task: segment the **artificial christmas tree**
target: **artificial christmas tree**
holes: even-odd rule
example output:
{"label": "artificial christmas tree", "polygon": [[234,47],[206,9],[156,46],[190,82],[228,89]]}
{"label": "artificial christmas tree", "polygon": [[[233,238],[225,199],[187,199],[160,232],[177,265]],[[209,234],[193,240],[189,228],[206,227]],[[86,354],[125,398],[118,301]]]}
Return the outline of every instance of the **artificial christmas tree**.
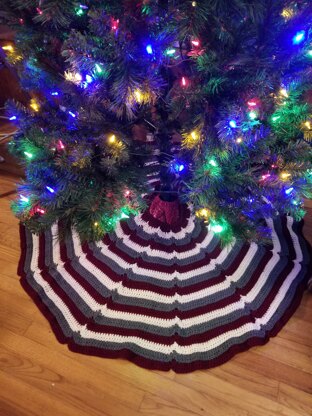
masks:
{"label": "artificial christmas tree", "polygon": [[[237,351],[265,340],[285,322],[300,295],[309,272],[307,250],[296,222],[304,217],[303,197],[312,197],[311,142],[312,123],[311,114],[312,11],[308,1],[229,1],[223,0],[177,1],[173,0],[117,1],[87,1],[82,4],[72,0],[10,0],[1,6],[0,18],[16,30],[15,43],[3,46],[9,64],[18,72],[23,86],[29,93],[28,106],[12,101],[7,106],[9,119],[19,127],[10,148],[26,165],[26,180],[19,188],[19,195],[12,208],[31,233],[45,232],[39,238],[22,228],[23,253],[20,268],[24,286],[38,301],[38,295],[61,327],[66,340],[84,324],[109,342],[95,345],[114,357],[126,350],[145,358],[144,366],[154,361],[168,362],[155,367],[184,371],[221,362],[215,359],[220,353],[227,358]],[[142,345],[161,327],[168,325],[167,338],[157,334],[155,343],[156,355],[149,356]],[[53,255],[51,241],[58,236],[64,245]],[[208,343],[222,331],[229,335],[225,342]],[[127,334],[117,349],[113,335]],[[74,340],[82,345],[91,336],[89,332]],[[123,323],[132,311],[127,333]],[[96,275],[103,272],[100,289]],[[170,312],[168,316],[156,313],[163,309]],[[89,261],[96,266],[89,275]]]}
{"label": "artificial christmas tree", "polygon": [[[18,0],[4,2],[1,17],[16,29],[16,43],[3,46],[9,61],[19,73],[24,87],[29,90],[32,97],[27,107],[10,103],[10,119],[19,123],[20,128],[11,149],[23,159],[27,167],[27,181],[20,189],[20,199],[14,206],[14,212],[34,231],[40,231],[59,219],[77,226],[82,238],[97,239],[113,228],[121,214],[122,207],[143,208],[141,194],[149,191],[145,187],[147,172],[142,168],[146,150],[142,142],[142,130],[153,134],[160,150],[163,191],[177,192],[184,201],[190,201],[197,212],[211,223],[226,243],[234,236],[257,241],[266,233],[262,218],[286,212],[299,220],[304,214],[302,196],[311,197],[311,104],[308,99],[311,88],[311,9],[308,1],[234,1],[124,1],[88,2],[81,4],[71,0],[22,2]],[[183,149],[173,157],[170,153],[170,141],[180,135]]]}

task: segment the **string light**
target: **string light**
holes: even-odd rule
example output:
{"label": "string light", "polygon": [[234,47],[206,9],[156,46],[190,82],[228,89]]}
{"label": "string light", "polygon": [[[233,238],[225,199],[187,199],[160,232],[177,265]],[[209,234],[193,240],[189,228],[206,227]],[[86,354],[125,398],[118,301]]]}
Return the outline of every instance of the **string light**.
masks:
{"label": "string light", "polygon": [[281,88],[280,91],[280,95],[281,95],[286,98],[290,97],[289,96],[288,92],[287,92],[286,88]]}
{"label": "string light", "polygon": [[43,14],[43,12],[38,6],[36,9],[38,14],[41,15]]}
{"label": "string light", "polygon": [[152,53],[153,55],[153,49],[151,44],[148,44],[146,47],[146,49],[147,53],[151,55]]}
{"label": "string light", "polygon": [[293,43],[294,45],[298,45],[304,41],[305,39],[306,34],[305,30],[301,30],[300,32],[299,30],[293,38]]}
{"label": "string light", "polygon": [[25,195],[20,195],[20,200],[23,202],[28,203],[30,199],[29,198],[24,196]]}
{"label": "string light", "polygon": [[266,174],[262,175],[262,180],[266,180],[267,179],[272,175],[268,173],[269,174]]}
{"label": "string light", "polygon": [[111,135],[108,140],[110,144],[112,144],[116,143],[116,136],[115,135]]}
{"label": "string light", "polygon": [[293,9],[291,8],[284,8],[281,13],[281,16],[284,17],[285,20],[290,20],[293,16],[294,18],[295,13]]}
{"label": "string light", "polygon": [[72,116],[74,118],[76,118],[76,114],[71,111],[68,111],[68,114]]}
{"label": "string light", "polygon": [[195,7],[196,7],[197,3],[196,1],[192,1],[192,6]]}
{"label": "string light", "polygon": [[134,94],[135,98],[138,103],[142,103],[143,101],[143,96],[142,92],[138,89],[137,88],[134,92]]}
{"label": "string light", "polygon": [[236,139],[236,143],[240,144],[241,143],[243,142],[243,139],[240,137]]}
{"label": "string light", "polygon": [[88,83],[92,83],[93,81],[93,79],[91,75],[87,74],[86,77],[86,82]]}
{"label": "string light", "polygon": [[210,165],[214,167],[217,167],[218,166],[217,162],[213,159],[210,159],[209,162]]}
{"label": "string light", "polygon": [[39,112],[40,108],[40,107],[37,101],[35,101],[37,100],[33,98],[33,100],[32,98],[30,102],[30,106],[35,112]]}
{"label": "string light", "polygon": [[11,121],[15,120],[18,118],[16,116],[12,116],[8,119]]}
{"label": "string light", "polygon": [[247,105],[250,107],[256,107],[257,106],[257,102],[255,100],[251,100],[247,102]]}
{"label": "string light", "polygon": [[65,70],[64,76],[66,80],[74,83],[78,85],[80,84],[83,78],[81,74],[77,72],[72,72],[68,70],[66,72]]}
{"label": "string light", "polygon": [[272,119],[273,122],[275,122],[280,119],[280,116],[273,116]]}
{"label": "string light", "polygon": [[39,207],[36,207],[35,212],[40,214],[43,215],[47,212],[43,209]]}
{"label": "string light", "polygon": [[55,194],[55,190],[49,186],[46,186],[46,188],[49,192],[53,194],[54,192]]}
{"label": "string light", "polygon": [[53,96],[57,96],[60,94],[57,92],[51,92],[51,95]]}
{"label": "string light", "polygon": [[305,123],[304,121],[304,125],[307,129],[311,130],[312,126],[311,127],[311,122],[310,121],[306,121]]}
{"label": "string light", "polygon": [[102,74],[103,73],[103,69],[102,68],[99,64],[95,64],[95,70],[98,74]]}
{"label": "string light", "polygon": [[10,53],[14,52],[14,47],[11,45],[5,45],[1,47],[3,48],[2,49],[5,51],[12,52]]}
{"label": "string light", "polygon": [[235,120],[230,120],[229,124],[231,128],[237,128],[237,124]]}
{"label": "string light", "polygon": [[57,149],[60,150],[64,150],[65,148],[65,147],[62,141],[60,140],[58,140],[57,145]]}
{"label": "string light", "polygon": [[198,139],[198,135],[196,131],[195,130],[191,132],[191,136],[193,140],[197,141]]}
{"label": "string light", "polygon": [[176,50],[172,48],[173,49],[167,49],[166,51],[166,55],[171,56],[175,54]]}
{"label": "string light", "polygon": [[308,51],[307,54],[308,57],[312,58],[312,49]]}
{"label": "string light", "polygon": [[29,152],[25,151],[24,152],[24,153],[28,159],[32,159],[33,158],[33,154]]}
{"label": "string light", "polygon": [[119,23],[119,19],[115,20],[116,19],[112,19],[111,22],[111,29],[115,31],[119,30],[118,29]]}
{"label": "string light", "polygon": [[98,222],[94,222],[94,226],[97,227],[99,225]]}
{"label": "string light", "polygon": [[130,217],[128,215],[123,212],[122,212],[120,216],[120,219],[127,219]]}
{"label": "string light", "polygon": [[197,40],[192,40],[191,43],[196,47],[198,47],[200,44],[201,43]]}
{"label": "string light", "polygon": [[284,192],[288,195],[291,194],[293,192],[294,188],[292,187],[290,188],[289,188]]}
{"label": "string light", "polygon": [[280,178],[283,180],[287,180],[290,176],[291,178],[291,174],[287,172],[283,172],[280,174]]}
{"label": "string light", "polygon": [[187,86],[187,81],[186,77],[182,77],[181,82],[182,86],[185,87]]}
{"label": "string light", "polygon": [[126,198],[130,196],[131,192],[128,190],[126,190],[124,194],[124,195]]}
{"label": "string light", "polygon": [[258,116],[257,112],[255,111],[251,111],[248,113],[248,117],[252,120],[255,120]]}

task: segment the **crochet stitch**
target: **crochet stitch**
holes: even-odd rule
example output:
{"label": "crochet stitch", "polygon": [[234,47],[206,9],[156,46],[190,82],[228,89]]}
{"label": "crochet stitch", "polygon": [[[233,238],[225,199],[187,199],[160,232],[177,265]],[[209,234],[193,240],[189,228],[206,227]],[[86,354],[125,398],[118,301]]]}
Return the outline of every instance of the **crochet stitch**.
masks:
{"label": "crochet stitch", "polygon": [[183,372],[220,365],[237,353],[255,345],[264,344],[271,336],[275,336],[291,316],[298,305],[310,274],[309,248],[301,233],[302,224],[294,222],[291,217],[281,217],[274,221],[268,219],[267,223],[272,228],[272,242],[270,246],[262,246],[235,241],[229,246],[222,248],[218,237],[204,223],[192,216],[186,206],[180,206],[180,223],[167,224],[154,218],[148,210],[140,215],[119,223],[116,230],[98,243],[81,243],[75,229],[62,243],[58,239],[59,224],[55,224],[50,230],[39,236],[33,235],[21,225],[22,254],[19,266],[22,284],[48,319],[59,341],[67,344],[72,351],[112,358],[126,358],[145,368]]}

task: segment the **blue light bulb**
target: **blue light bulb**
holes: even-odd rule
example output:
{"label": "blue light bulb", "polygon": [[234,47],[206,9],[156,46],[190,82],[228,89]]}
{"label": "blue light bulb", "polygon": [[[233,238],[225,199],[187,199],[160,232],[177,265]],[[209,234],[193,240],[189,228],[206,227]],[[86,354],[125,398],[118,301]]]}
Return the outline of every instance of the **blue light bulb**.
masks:
{"label": "blue light bulb", "polygon": [[151,55],[152,53],[153,55],[153,49],[151,44],[148,44],[146,47],[146,49],[147,53]]}
{"label": "blue light bulb", "polygon": [[51,92],[51,95],[53,96],[57,96],[60,94],[57,92]]}
{"label": "blue light bulb", "polygon": [[288,195],[291,194],[293,192],[294,188],[292,187],[290,188],[289,188],[284,192]]}
{"label": "blue light bulb", "polygon": [[76,117],[76,113],[75,115],[74,113],[70,111],[68,112],[74,119]]}
{"label": "blue light bulb", "polygon": [[236,128],[237,126],[237,124],[235,120],[231,120],[229,123],[230,127],[232,128]]}
{"label": "blue light bulb", "polygon": [[293,38],[293,43],[294,45],[298,45],[304,41],[305,40],[305,36],[306,34],[305,30],[301,30],[303,31],[298,31],[294,37]]}
{"label": "blue light bulb", "polygon": [[13,116],[8,119],[11,121],[15,120],[18,118],[15,116]]}
{"label": "blue light bulb", "polygon": [[92,83],[93,82],[93,78],[88,74],[86,76],[86,82],[88,83]]}
{"label": "blue light bulb", "polygon": [[180,166],[179,164],[179,172],[183,171],[185,167],[184,166],[182,163]]}
{"label": "blue light bulb", "polygon": [[51,193],[55,193],[55,190],[52,188],[48,186],[46,186],[46,189]]}

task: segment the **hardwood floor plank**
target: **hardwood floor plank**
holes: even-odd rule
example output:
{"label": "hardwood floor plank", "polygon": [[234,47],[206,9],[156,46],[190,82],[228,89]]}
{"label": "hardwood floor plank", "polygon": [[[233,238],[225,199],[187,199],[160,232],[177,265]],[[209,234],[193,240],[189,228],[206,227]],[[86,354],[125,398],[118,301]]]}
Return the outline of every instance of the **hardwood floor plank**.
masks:
{"label": "hardwood floor plank", "polygon": [[295,410],[303,416],[312,416],[312,395],[295,388],[281,382],[280,386],[278,398],[279,402],[286,406]]}

